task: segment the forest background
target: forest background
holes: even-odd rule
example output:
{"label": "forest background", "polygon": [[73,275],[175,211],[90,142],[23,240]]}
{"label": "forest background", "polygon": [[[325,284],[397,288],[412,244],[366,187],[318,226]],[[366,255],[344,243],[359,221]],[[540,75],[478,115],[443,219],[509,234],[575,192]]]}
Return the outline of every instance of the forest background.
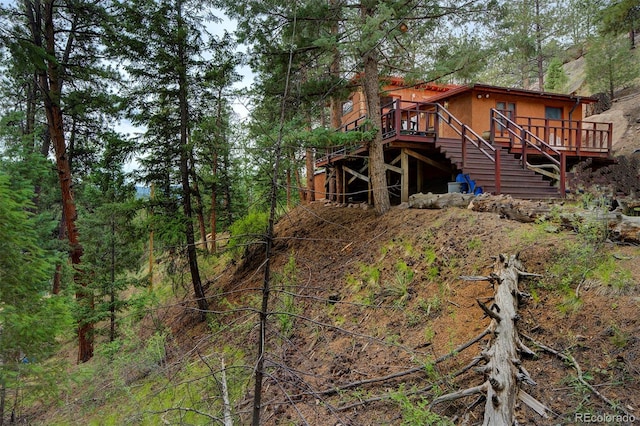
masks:
{"label": "forest background", "polygon": [[[605,108],[635,85],[640,72],[635,51],[635,33],[640,25],[640,3],[636,0],[571,0],[560,2],[532,0],[478,2],[408,1],[251,1],[129,0],[123,1],[27,0],[0,5],[0,65],[2,80],[0,110],[0,422],[31,413],[26,409],[80,372],[50,358],[74,341],[78,363],[90,363],[96,354],[113,362],[131,339],[138,321],[152,319],[159,305],[169,303],[167,291],[190,296],[180,306],[211,327],[221,326],[216,316],[220,301],[212,299],[212,271],[236,263],[256,241],[264,243],[268,260],[276,219],[294,206],[313,201],[313,153],[371,135],[336,134],[343,102],[357,74],[377,83],[386,76],[401,76],[410,84],[426,81],[463,84],[473,82],[599,96]],[[259,349],[247,380],[254,384],[252,422],[260,423],[260,388],[267,370]],[[268,306],[271,277],[267,268],[256,313],[261,339],[274,317]],[[145,339],[147,362],[154,365],[165,359],[165,333],[159,329]],[[575,60],[583,60],[586,78],[576,87],[564,69]],[[235,32],[214,32],[224,17],[238,23]],[[251,87],[237,89],[247,65],[255,75]],[[232,106],[240,101],[250,113],[240,118]],[[129,134],[120,132],[123,121],[140,130]],[[137,195],[136,185],[151,188],[148,198]],[[389,207],[375,206],[381,216]]]}

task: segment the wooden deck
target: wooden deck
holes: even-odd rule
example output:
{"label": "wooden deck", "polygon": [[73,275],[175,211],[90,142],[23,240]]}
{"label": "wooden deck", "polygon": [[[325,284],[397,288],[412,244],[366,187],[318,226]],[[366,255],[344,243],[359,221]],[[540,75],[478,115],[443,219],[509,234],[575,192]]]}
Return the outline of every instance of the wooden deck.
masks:
{"label": "wooden deck", "polygon": [[[470,174],[484,185],[485,192],[526,194],[513,188],[531,186],[532,177],[556,181],[554,192],[557,196],[563,196],[566,188],[566,173],[569,166],[587,158],[611,159],[612,124],[585,121],[549,120],[526,117],[509,118],[496,109],[492,110],[489,131],[481,135],[455,117],[439,104],[399,101],[381,107],[383,143],[386,149],[409,149],[441,152],[458,170]],[[316,161],[316,166],[321,167],[347,161],[351,158],[367,157],[367,148],[363,145],[331,148]],[[365,130],[366,118],[362,117],[344,126],[343,131]],[[545,197],[551,192],[541,186],[539,191],[533,190],[534,195]],[[523,170],[519,175],[513,170],[516,166]],[[387,165],[393,170],[394,165]]]}

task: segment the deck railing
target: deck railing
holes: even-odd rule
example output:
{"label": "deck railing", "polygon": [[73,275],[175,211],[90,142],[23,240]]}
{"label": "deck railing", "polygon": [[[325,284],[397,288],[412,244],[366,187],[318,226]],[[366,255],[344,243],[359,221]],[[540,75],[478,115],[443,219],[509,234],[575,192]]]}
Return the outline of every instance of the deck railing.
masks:
{"label": "deck railing", "polygon": [[529,163],[527,157],[528,153],[533,151],[545,157],[557,171],[557,178],[559,182],[559,186],[560,194],[564,194],[566,186],[566,153],[550,145],[533,132],[513,121],[501,112],[495,109],[491,109],[491,114],[490,133],[493,139],[497,136],[501,135],[507,137],[510,143],[510,148],[512,151],[521,150],[521,159],[523,168],[530,168],[539,173],[540,167],[533,167]]}
{"label": "deck railing", "polygon": [[[610,154],[612,145],[612,124],[582,121],[546,119],[527,117],[516,117],[510,118],[496,109],[491,109],[491,137],[489,142],[482,137],[439,104],[397,100],[381,106],[382,140],[401,136],[411,140],[426,137],[436,139],[441,136],[441,124],[450,127],[462,140],[462,167],[466,165],[468,148],[477,150],[494,163],[496,180],[496,191],[500,193],[500,151],[492,142],[501,141],[509,143],[510,149],[522,152],[523,167],[533,168],[527,161],[527,155],[534,152],[548,159],[550,164],[539,167],[534,171],[549,176],[553,175],[541,169],[547,166],[554,167],[560,186],[560,192],[564,193],[566,182],[566,154],[579,155],[583,152]],[[358,147],[339,147],[327,148],[326,155],[318,159],[319,162],[329,161],[335,157],[347,155]],[[358,131],[369,130],[366,115],[344,125],[339,131]]]}
{"label": "deck railing", "polygon": [[488,160],[494,164],[495,180],[495,190],[497,194],[501,194],[501,173],[500,150],[475,132],[472,128],[463,123],[442,106],[434,103],[437,116],[441,122],[447,125],[456,133],[460,136],[462,143],[462,168],[464,168],[467,162],[467,154],[469,143],[471,148],[476,150],[483,154]]}
{"label": "deck railing", "polygon": [[395,100],[392,102],[381,106],[382,124],[382,136],[384,140],[397,135],[413,135],[424,136],[428,135],[433,136],[436,132],[436,126],[437,116],[435,106],[437,104],[429,104],[420,102]]}
{"label": "deck railing", "polygon": [[[513,121],[533,134],[543,141],[559,150],[575,151],[578,156],[584,150],[592,153],[595,152],[610,153],[612,146],[612,123],[604,123],[584,121],[539,118],[516,116]],[[511,137],[504,129],[497,129],[496,137]]]}
{"label": "deck railing", "polygon": [[[324,154],[321,156],[316,158],[316,162],[330,162],[334,158],[348,154],[355,148],[342,145],[338,146],[333,146],[324,148]],[[336,130],[338,132],[363,131],[369,130],[370,126],[366,116],[361,116],[354,120],[345,124],[344,126]],[[321,149],[319,147],[317,151],[318,153]]]}

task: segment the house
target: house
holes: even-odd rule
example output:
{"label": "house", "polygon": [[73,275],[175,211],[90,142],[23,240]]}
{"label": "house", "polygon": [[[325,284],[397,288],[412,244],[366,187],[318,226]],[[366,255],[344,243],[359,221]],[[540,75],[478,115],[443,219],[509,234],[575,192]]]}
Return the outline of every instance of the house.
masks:
{"label": "house", "polygon": [[[401,78],[389,78],[381,91],[381,105],[382,131],[388,182],[393,203],[408,201],[409,194],[420,192],[444,193],[458,188],[537,199],[563,197],[567,189],[567,174],[579,162],[591,157],[596,164],[611,163],[612,124],[585,121],[585,106],[596,102],[595,98],[500,87],[482,84],[456,85],[442,85],[427,83],[407,86]],[[365,144],[332,148],[319,154],[315,166],[325,171],[316,175],[316,192],[325,189],[326,198],[342,201],[371,201],[368,174],[368,154]],[[356,90],[343,104],[342,131],[362,129],[367,115],[364,93]],[[457,179],[461,185],[451,185]]]}

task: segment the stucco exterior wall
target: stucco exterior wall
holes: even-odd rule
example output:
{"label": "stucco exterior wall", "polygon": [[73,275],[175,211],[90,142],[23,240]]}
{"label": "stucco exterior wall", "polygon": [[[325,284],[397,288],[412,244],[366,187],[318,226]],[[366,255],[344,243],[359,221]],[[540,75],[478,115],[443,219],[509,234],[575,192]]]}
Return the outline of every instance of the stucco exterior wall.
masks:
{"label": "stucco exterior wall", "polygon": [[[543,126],[546,107],[561,108],[561,120],[571,119],[577,121],[583,119],[583,105],[572,98],[561,99],[555,95],[531,93],[503,88],[475,86],[469,90],[451,90],[452,95],[448,97],[445,88],[433,85],[426,85],[415,87],[404,87],[397,83],[385,86],[380,96],[408,101],[423,102],[432,102],[436,101],[442,105],[461,121],[469,126],[477,133],[481,135],[490,129],[490,112],[492,108],[498,108],[499,103],[510,103],[515,104],[515,114],[518,124],[526,124],[523,117],[531,117],[539,119],[533,125]],[[344,125],[366,114],[366,103],[362,91],[355,91],[350,98],[354,108],[342,117]],[[440,136],[445,137],[459,137],[448,125],[441,123],[439,128]],[[403,103],[402,108],[408,108],[409,104]],[[556,120],[555,125],[560,127],[560,121]]]}

